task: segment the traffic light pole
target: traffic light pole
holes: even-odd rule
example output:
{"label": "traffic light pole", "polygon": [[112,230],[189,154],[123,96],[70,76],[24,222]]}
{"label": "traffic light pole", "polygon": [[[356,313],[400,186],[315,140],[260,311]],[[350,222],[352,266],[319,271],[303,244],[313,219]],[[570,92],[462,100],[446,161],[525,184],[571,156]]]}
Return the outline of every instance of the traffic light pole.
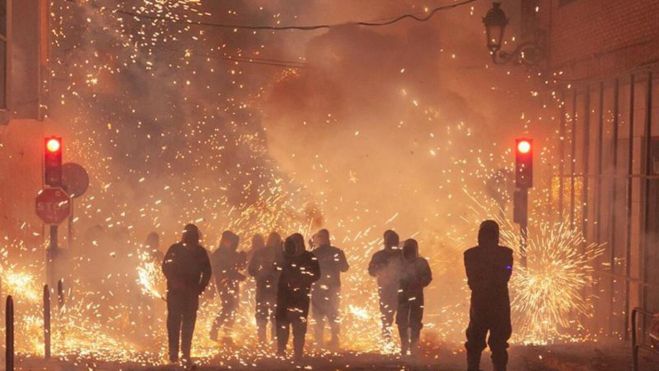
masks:
{"label": "traffic light pole", "polygon": [[528,221],[524,220],[523,222],[520,222],[520,253],[521,261],[520,263],[522,267],[527,268],[527,254],[526,252],[528,244]]}
{"label": "traffic light pole", "polygon": [[54,287],[55,277],[55,261],[57,257],[58,247],[58,225],[50,225],[50,240],[49,245],[47,249],[46,260],[46,268],[47,282],[50,287]]}
{"label": "traffic light pole", "polygon": [[527,267],[527,252],[526,252],[528,244],[528,188],[523,187],[518,190],[520,193],[520,205],[517,206],[522,209],[519,217],[518,222],[520,226],[520,250],[521,266],[525,268]]}
{"label": "traffic light pole", "polygon": [[522,267],[527,267],[527,257],[528,235],[528,187],[518,187],[515,191],[513,200],[514,204],[514,209],[513,216],[514,222],[519,224],[520,228],[520,263]]}
{"label": "traffic light pole", "polygon": [[521,266],[526,268],[527,264],[528,228],[528,191],[533,185],[533,140],[529,138],[516,138],[515,155],[515,180],[516,188],[514,198],[514,221],[520,225],[520,250]]}

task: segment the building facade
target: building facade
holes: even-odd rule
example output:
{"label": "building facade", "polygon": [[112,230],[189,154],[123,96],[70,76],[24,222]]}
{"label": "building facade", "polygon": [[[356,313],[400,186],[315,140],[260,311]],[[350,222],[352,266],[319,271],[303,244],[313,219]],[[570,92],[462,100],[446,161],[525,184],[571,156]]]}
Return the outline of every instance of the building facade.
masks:
{"label": "building facade", "polygon": [[522,0],[522,15],[531,20],[541,32],[545,55],[541,70],[557,95],[561,111],[558,125],[560,161],[553,175],[559,214],[584,231],[588,243],[603,244],[604,253],[596,264],[593,290],[595,305],[593,325],[605,334],[626,339],[629,333],[631,309],[638,307],[650,312],[659,312],[659,153],[659,12],[659,2],[655,0]]}
{"label": "building facade", "polygon": [[42,101],[44,88],[48,47],[47,0],[0,0],[0,217],[2,228],[0,238],[10,245],[14,241],[24,241],[35,244],[43,242],[40,233],[43,227],[34,212],[34,199],[42,183],[42,141],[48,127],[44,122]]}

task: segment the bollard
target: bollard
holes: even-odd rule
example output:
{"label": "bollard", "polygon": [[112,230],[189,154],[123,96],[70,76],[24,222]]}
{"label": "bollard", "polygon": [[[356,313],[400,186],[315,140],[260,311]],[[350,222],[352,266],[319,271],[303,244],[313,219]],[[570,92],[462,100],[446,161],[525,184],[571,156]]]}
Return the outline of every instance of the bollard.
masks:
{"label": "bollard", "polygon": [[51,320],[50,299],[50,295],[49,286],[46,284],[43,291],[43,302],[44,332],[44,358],[49,359],[51,355]]}
{"label": "bollard", "polygon": [[14,371],[14,307],[13,300],[12,296],[7,296],[6,303],[5,313],[6,325],[6,371]]}
{"label": "bollard", "polygon": [[57,288],[58,298],[58,310],[61,312],[64,306],[65,300],[64,296],[64,292],[63,279],[59,279],[61,280],[58,280]]}

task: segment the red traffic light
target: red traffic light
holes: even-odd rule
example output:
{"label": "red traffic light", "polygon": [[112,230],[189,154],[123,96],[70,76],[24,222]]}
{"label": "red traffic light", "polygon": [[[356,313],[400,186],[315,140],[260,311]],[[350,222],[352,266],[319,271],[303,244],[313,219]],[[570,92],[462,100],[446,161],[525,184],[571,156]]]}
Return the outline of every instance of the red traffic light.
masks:
{"label": "red traffic light", "polygon": [[531,188],[533,185],[533,140],[526,138],[518,138],[516,141],[515,161],[516,185],[519,188]]}
{"label": "red traffic light", "polygon": [[520,139],[522,140],[518,140],[517,147],[517,151],[522,154],[526,154],[530,152],[531,150],[531,145],[530,141],[525,139]]}
{"label": "red traffic light", "polygon": [[46,138],[46,150],[49,152],[56,152],[60,150],[61,148],[61,139],[56,137]]}
{"label": "red traffic light", "polygon": [[46,138],[44,142],[44,183],[49,186],[54,187],[60,187],[62,184],[62,137],[51,136]]}

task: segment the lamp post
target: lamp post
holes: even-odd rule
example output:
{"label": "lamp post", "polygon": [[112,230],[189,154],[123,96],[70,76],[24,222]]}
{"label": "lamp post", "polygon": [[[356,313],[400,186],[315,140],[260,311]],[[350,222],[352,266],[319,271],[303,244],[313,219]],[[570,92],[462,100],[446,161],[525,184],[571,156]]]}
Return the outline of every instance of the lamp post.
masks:
{"label": "lamp post", "polygon": [[506,64],[514,60],[516,64],[537,65],[544,57],[544,49],[538,41],[538,37],[533,40],[523,42],[516,47],[512,52],[508,52],[501,49],[505,33],[506,26],[508,25],[509,20],[501,7],[500,2],[493,2],[493,6],[483,18],[487,40],[487,46],[495,64]]}

